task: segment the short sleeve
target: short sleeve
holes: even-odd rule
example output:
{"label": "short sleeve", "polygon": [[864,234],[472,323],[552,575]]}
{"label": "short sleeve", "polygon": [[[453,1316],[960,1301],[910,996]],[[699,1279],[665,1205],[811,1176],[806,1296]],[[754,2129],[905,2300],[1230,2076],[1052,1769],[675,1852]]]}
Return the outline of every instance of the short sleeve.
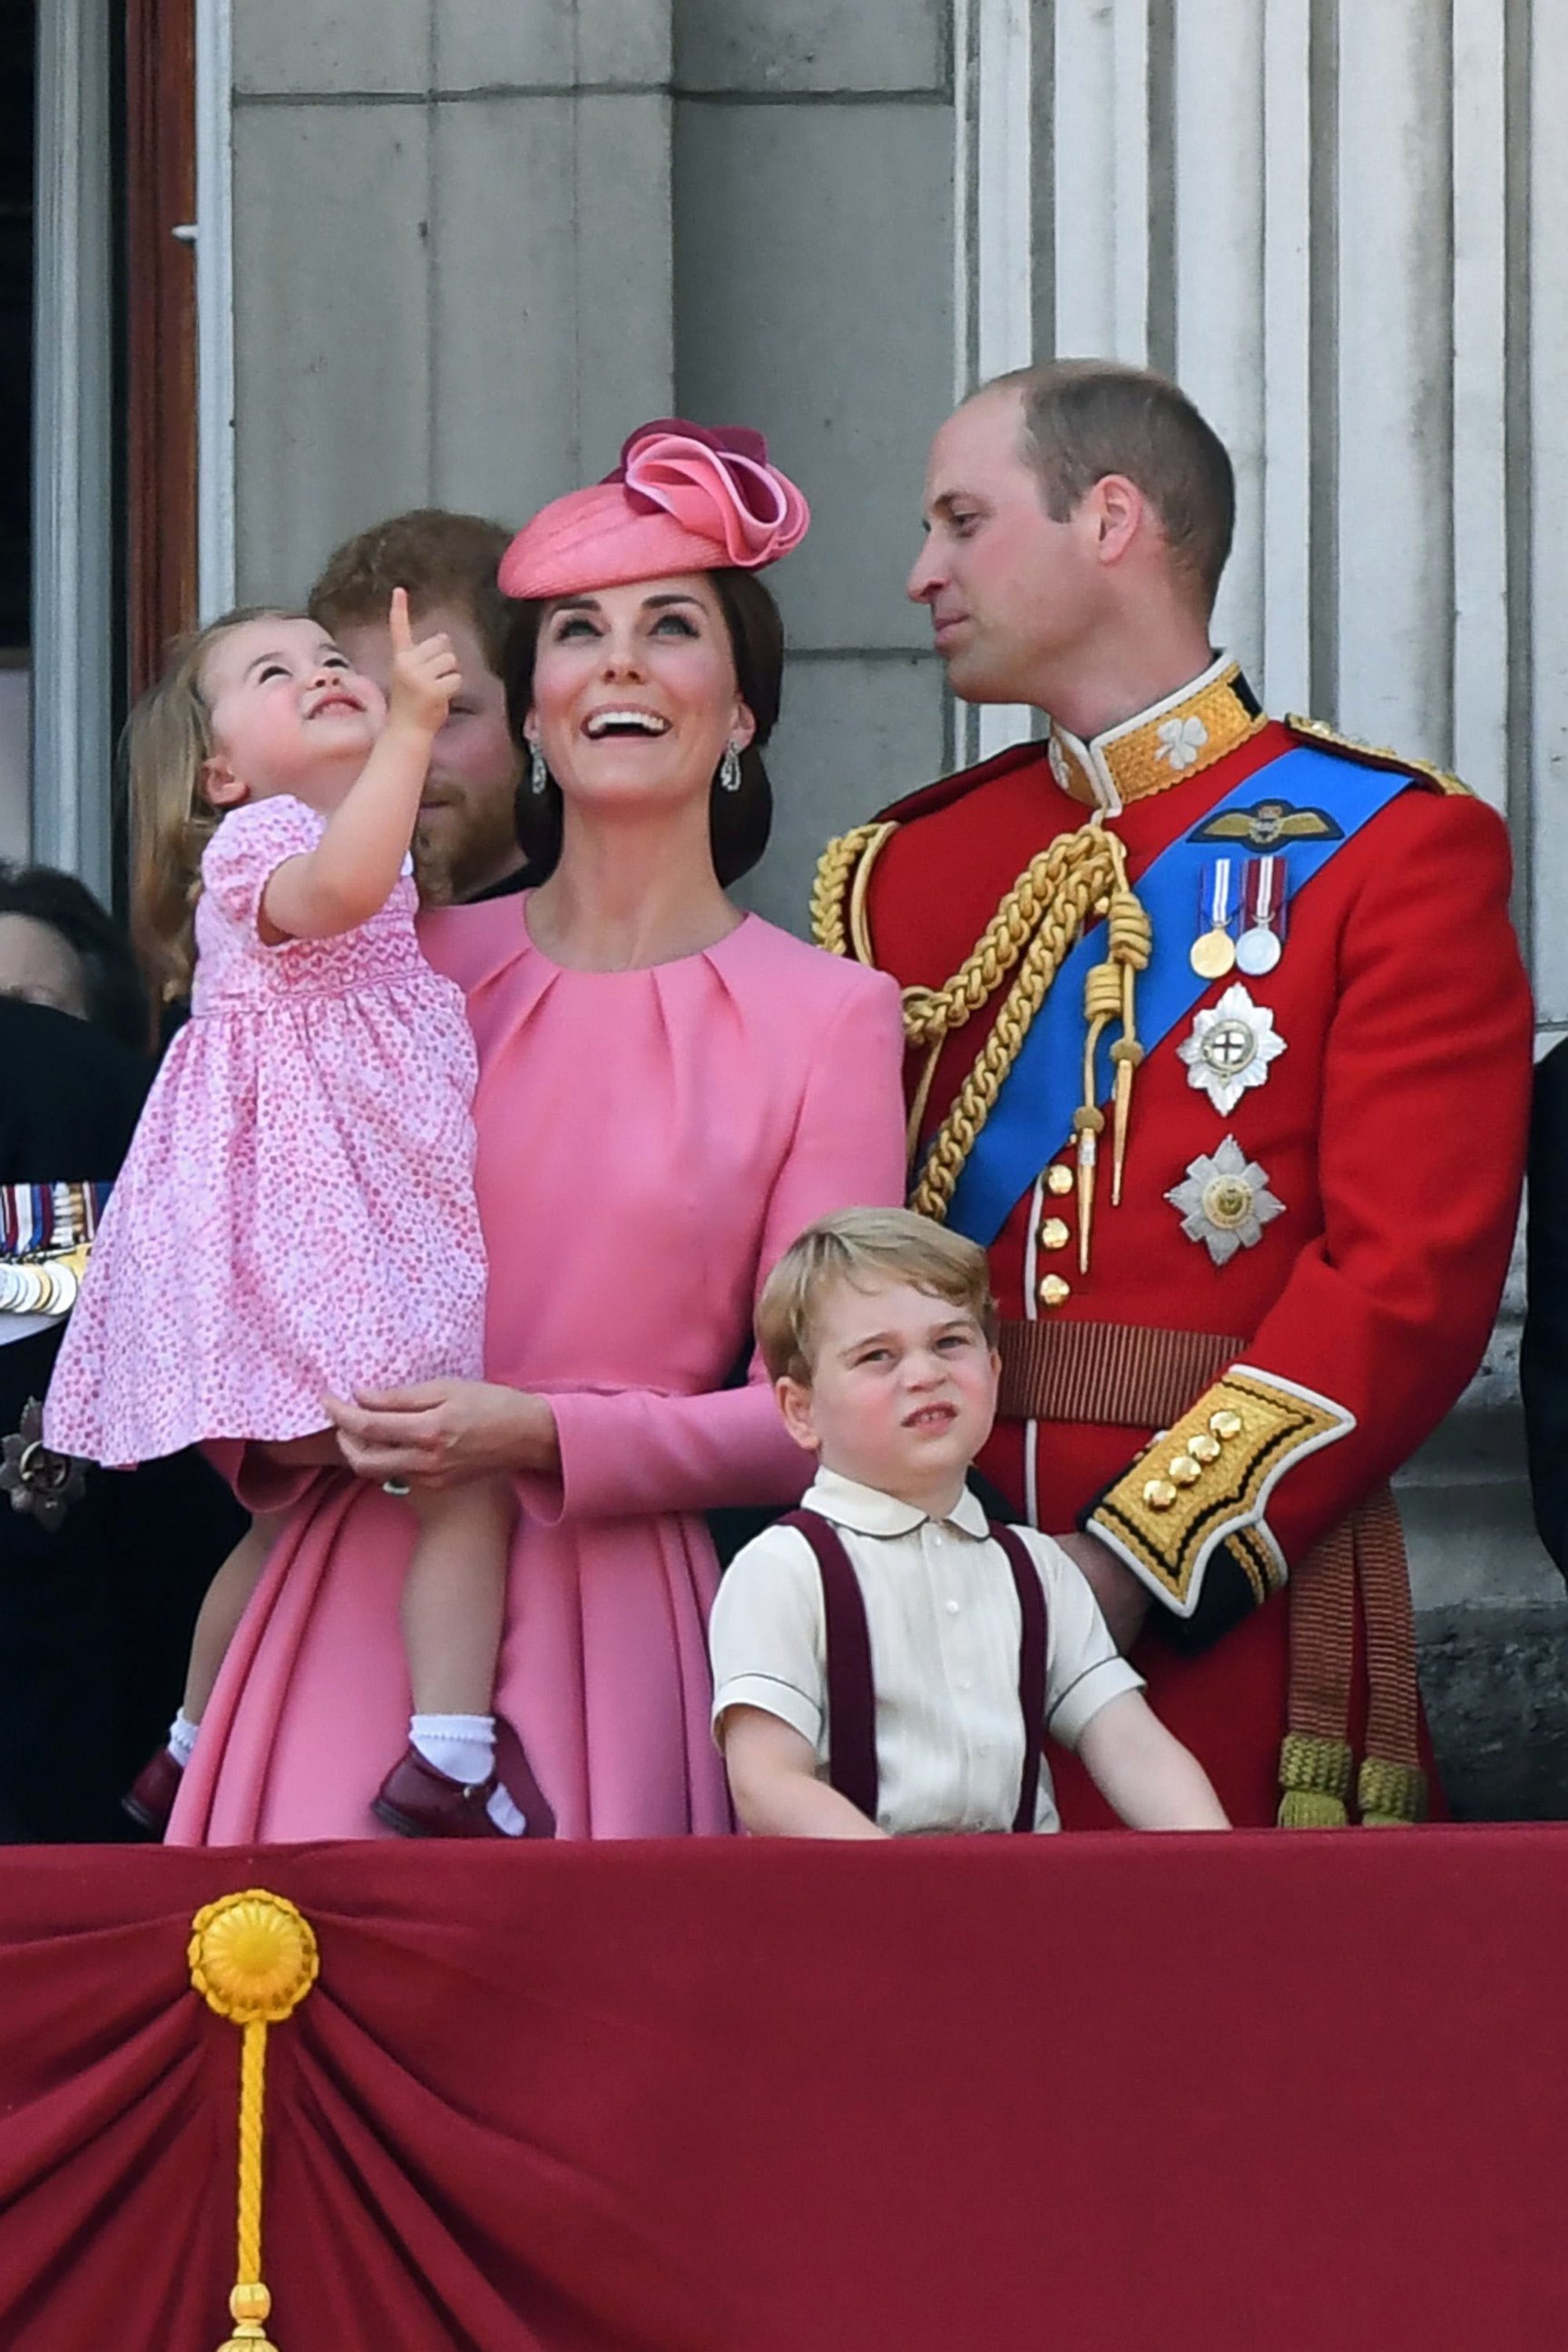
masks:
{"label": "short sleeve", "polygon": [[230,922],[249,934],[257,930],[262,895],[272,874],[288,859],[310,853],[319,845],[325,821],[304,803],[289,795],[276,795],[233,809],[223,819],[203,855],[201,868],[204,890]]}
{"label": "short sleeve", "polygon": [[1046,1596],[1048,1623],[1046,1720],[1047,1732],[1063,1746],[1073,1750],[1089,1724],[1108,1702],[1126,1692],[1142,1690],[1144,1681],[1118,1651],[1089,1583],[1075,1562],[1049,1538],[1024,1527],[1016,1529],[1037,1562]]}
{"label": "short sleeve", "polygon": [[810,1548],[796,1530],[775,1526],[742,1548],[723,1575],[711,1612],[709,1634],[714,1688],[712,1715],[715,1740],[722,1748],[722,1717],[735,1705],[752,1706],[786,1722],[816,1748],[825,1722],[824,1641],[819,1577]]}

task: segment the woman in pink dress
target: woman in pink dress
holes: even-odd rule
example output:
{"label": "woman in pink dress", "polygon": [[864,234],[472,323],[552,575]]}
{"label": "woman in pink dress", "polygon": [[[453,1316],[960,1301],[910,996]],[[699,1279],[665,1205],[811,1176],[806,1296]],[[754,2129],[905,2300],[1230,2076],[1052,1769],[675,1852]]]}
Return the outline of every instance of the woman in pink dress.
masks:
{"label": "woman in pink dress", "polygon": [[559,1834],[607,1837],[727,1832],[731,1817],[709,1729],[705,1621],[717,1574],[704,1509],[797,1498],[802,1476],[763,1377],[727,1387],[762,1280],[795,1232],[827,1209],[902,1197],[900,1000],[886,978],[824,955],[734,908],[724,888],[762,854],[770,807],[760,752],[777,714],[783,635],[756,571],[803,535],[805,506],[752,434],[710,435],[675,422],[633,435],[616,476],[546,508],[512,544],[500,577],[521,608],[508,667],[509,707],[530,755],[519,826],[549,877],[529,894],[428,917],[425,950],[464,989],[479,1057],[476,1184],[490,1271],[483,1380],[444,1379],[341,1402],[335,1471],[310,1472],[280,1448],[248,1447],[234,1467],[247,1501],[290,1513],[220,1677],[169,1829],[173,1843],[238,1843],[376,1834],[369,1801],[408,1708],[395,1592],[414,1528],[402,1486],[437,1490],[500,1475],[518,1496],[495,1713],[521,1737]]}

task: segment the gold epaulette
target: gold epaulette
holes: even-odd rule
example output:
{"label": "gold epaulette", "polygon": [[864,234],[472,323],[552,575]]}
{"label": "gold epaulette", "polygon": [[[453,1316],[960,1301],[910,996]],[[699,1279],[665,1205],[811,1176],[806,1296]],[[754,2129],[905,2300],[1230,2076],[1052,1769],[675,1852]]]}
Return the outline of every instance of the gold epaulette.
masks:
{"label": "gold epaulette", "polygon": [[873,820],[829,841],[816,869],[810,901],[813,940],[820,947],[837,956],[852,955],[861,963],[874,967],[876,961],[866,908],[867,890],[875,861],[899,826],[894,820]]}
{"label": "gold epaulette", "polygon": [[1472,789],[1456,775],[1430,762],[1403,755],[1390,748],[1375,746],[1330,727],[1324,722],[1305,716],[1288,714],[1282,722],[1290,732],[1303,739],[1343,752],[1368,764],[1410,773],[1444,795],[1473,797]]}

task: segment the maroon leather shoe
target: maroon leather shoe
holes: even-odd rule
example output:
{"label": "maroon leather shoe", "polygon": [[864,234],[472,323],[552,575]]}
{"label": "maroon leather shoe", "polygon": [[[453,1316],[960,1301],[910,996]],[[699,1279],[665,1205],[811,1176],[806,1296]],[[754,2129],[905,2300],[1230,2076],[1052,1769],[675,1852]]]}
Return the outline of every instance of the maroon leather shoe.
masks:
{"label": "maroon leather shoe", "polygon": [[405,1837],[503,1837],[506,1833],[491,1820],[486,1808],[497,1783],[494,1772],[479,1784],[464,1784],[442,1772],[410,1745],[387,1776],[371,1804],[377,1820]]}
{"label": "maroon leather shoe", "polygon": [[183,1779],[184,1768],[165,1745],[149,1760],[121,1801],[123,1811],[149,1835],[162,1839]]}
{"label": "maroon leather shoe", "polygon": [[519,1841],[554,1838],[556,1820],[510,1721],[497,1719],[497,1772],[471,1790],[441,1772],[410,1745],[373,1801],[372,1811],[385,1824],[405,1836],[505,1836],[488,1814],[489,1797],[500,1780],[524,1816],[526,1826]]}

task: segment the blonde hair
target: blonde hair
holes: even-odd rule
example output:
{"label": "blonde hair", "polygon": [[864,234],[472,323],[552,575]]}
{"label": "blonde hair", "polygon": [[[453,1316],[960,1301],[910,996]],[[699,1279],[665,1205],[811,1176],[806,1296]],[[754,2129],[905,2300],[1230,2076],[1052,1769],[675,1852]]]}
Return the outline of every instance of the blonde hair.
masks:
{"label": "blonde hair", "polygon": [[222,815],[202,795],[203,769],[215,750],[210,712],[201,680],[209,656],[230,632],[257,619],[306,617],[278,606],[236,608],[174,643],[164,674],[143,694],[126,724],[124,745],[131,850],[131,928],[132,942],[152,997],[155,1029],[163,1007],[188,997],[195,963],[195,908],[200,896],[200,858]]}
{"label": "blonde hair", "polygon": [[847,1210],[816,1221],[790,1245],[765,1281],[755,1312],[756,1337],[771,1380],[788,1378],[809,1386],[813,1363],[813,1320],[826,1289],[845,1282],[868,1289],[901,1281],[972,1314],[989,1344],[994,1345],[998,1319],[985,1254],[975,1243],[908,1209]]}

